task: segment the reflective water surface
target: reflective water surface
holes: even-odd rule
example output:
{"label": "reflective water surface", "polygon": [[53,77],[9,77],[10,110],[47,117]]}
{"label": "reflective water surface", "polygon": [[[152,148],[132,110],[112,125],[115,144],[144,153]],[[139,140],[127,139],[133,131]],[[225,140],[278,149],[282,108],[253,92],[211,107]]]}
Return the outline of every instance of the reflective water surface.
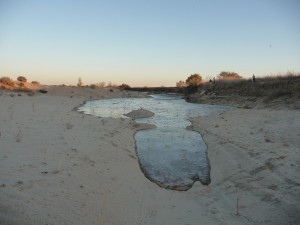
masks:
{"label": "reflective water surface", "polygon": [[126,118],[125,114],[140,108],[146,109],[156,114],[149,118],[136,119],[135,121],[139,123],[147,123],[156,125],[156,129],[138,131],[135,135],[136,147],[137,155],[139,159],[140,166],[146,177],[160,186],[165,188],[177,190],[186,190],[190,188],[195,181],[199,181],[203,184],[210,184],[210,168],[206,153],[206,146],[200,134],[194,131],[186,129],[191,124],[188,118],[219,114],[232,108],[224,106],[206,105],[187,103],[182,97],[162,95],[152,95],[152,98],[123,98],[99,100],[86,102],[83,106],[79,107],[78,111],[97,116],[117,118]]}

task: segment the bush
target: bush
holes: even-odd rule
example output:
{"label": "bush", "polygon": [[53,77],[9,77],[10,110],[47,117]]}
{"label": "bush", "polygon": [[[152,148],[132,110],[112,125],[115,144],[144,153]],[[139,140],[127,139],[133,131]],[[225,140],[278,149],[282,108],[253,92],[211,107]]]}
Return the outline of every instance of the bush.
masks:
{"label": "bush", "polygon": [[23,82],[27,82],[27,78],[23,76],[19,76],[17,79],[18,81]]}
{"label": "bush", "polygon": [[96,89],[97,88],[96,84],[91,84],[90,87],[92,89]]}
{"label": "bush", "polygon": [[33,81],[30,83],[38,85],[41,84],[37,81]]}
{"label": "bush", "polygon": [[221,79],[230,80],[240,79],[242,78],[238,73],[234,72],[223,71],[217,76]]}
{"label": "bush", "polygon": [[39,92],[42,93],[47,93],[48,91],[44,89],[40,89]]}
{"label": "bush", "polygon": [[120,89],[129,90],[132,88],[127,84],[123,84],[119,86]]}
{"label": "bush", "polygon": [[186,93],[187,95],[196,93],[198,90],[198,86],[196,85],[190,85],[186,87]]}
{"label": "bush", "polygon": [[198,85],[190,85],[186,87],[185,92],[185,99],[188,101],[190,101],[191,95],[196,93],[198,90]]}
{"label": "bush", "polygon": [[180,88],[184,88],[186,85],[184,81],[181,80],[176,83],[176,87]]}
{"label": "bush", "polygon": [[187,84],[185,85],[192,86],[196,86],[201,84],[202,82],[202,77],[198,74],[195,74],[191,75],[187,78],[185,83]]}
{"label": "bush", "polygon": [[13,87],[15,86],[15,83],[11,78],[7,77],[1,77],[0,79],[0,83],[1,83],[5,85],[7,85]]}

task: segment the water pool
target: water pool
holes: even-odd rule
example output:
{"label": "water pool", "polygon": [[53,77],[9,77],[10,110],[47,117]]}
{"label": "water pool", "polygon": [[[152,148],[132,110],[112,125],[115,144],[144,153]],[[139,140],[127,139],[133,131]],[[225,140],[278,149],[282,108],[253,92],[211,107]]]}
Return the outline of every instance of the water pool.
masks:
{"label": "water pool", "polygon": [[210,168],[206,152],[207,148],[200,134],[186,128],[192,124],[189,119],[193,117],[216,115],[232,108],[225,106],[194,104],[189,103],[180,97],[176,96],[162,95],[152,95],[151,98],[121,98],[89,101],[77,109],[78,111],[97,116],[103,117],[122,118],[126,118],[125,114],[137,109],[142,108],[153,112],[155,115],[151,117],[135,119],[136,122],[154,124],[156,128],[148,130],[142,130],[137,132],[134,137],[136,142],[136,150],[139,160],[140,166],[146,177],[160,186],[165,188],[177,190],[186,190],[190,188],[195,181],[199,181],[203,184],[210,184]]}

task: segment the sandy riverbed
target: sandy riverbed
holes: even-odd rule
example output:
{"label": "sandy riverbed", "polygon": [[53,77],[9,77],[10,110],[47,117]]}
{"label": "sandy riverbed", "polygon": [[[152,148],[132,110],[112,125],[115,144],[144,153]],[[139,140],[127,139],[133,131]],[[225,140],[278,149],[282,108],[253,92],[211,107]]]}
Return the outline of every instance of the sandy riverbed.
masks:
{"label": "sandy riverbed", "polygon": [[181,192],[162,189],[147,179],[140,170],[135,151],[134,133],[143,126],[132,123],[130,119],[120,119],[98,118],[81,114],[72,109],[89,99],[133,96],[138,94],[118,91],[100,90],[87,88],[51,87],[48,93],[31,96],[24,95],[12,97],[6,92],[0,93],[0,224],[100,224],[118,225],[149,224],[155,225],[242,224],[300,224],[300,179],[299,175],[300,161],[299,147],[300,143],[300,121],[299,110],[241,109],[230,111],[218,116],[193,119],[193,128],[201,132],[208,146],[208,154],[211,166],[211,184],[203,187],[198,181],[189,191]]}

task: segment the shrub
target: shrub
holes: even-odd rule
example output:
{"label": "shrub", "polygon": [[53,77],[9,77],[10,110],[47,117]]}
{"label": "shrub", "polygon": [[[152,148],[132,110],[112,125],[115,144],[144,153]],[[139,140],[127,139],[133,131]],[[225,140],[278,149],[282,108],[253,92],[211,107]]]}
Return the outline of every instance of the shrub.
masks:
{"label": "shrub", "polygon": [[196,86],[202,83],[202,77],[198,74],[194,74],[192,75],[191,75],[187,78],[185,83],[189,86]]}
{"label": "shrub", "polygon": [[27,82],[27,78],[23,76],[19,76],[17,79],[18,81],[23,82]]}
{"label": "shrub", "polygon": [[231,80],[240,79],[242,78],[238,73],[234,72],[223,71],[217,76],[221,79],[226,79]]}
{"label": "shrub", "polygon": [[37,81],[33,81],[30,83],[38,85],[41,84]]}
{"label": "shrub", "polygon": [[176,87],[180,88],[184,88],[186,85],[184,81],[181,80],[176,83]]}
{"label": "shrub", "polygon": [[190,85],[186,87],[185,92],[185,99],[188,101],[190,101],[191,95],[196,93],[198,90],[198,86],[196,85]]}
{"label": "shrub", "polygon": [[96,84],[91,84],[90,87],[92,89],[96,89],[97,88]]}
{"label": "shrub", "polygon": [[118,87],[125,90],[129,90],[132,88],[127,84],[123,84]]}
{"label": "shrub", "polygon": [[42,93],[47,93],[48,91],[44,89],[40,89],[39,92]]}
{"label": "shrub", "polygon": [[190,85],[186,87],[186,93],[187,95],[196,93],[198,90],[198,86],[196,85]]}
{"label": "shrub", "polygon": [[1,83],[5,85],[7,85],[13,87],[15,86],[15,83],[11,78],[7,77],[1,77],[0,79],[0,83]]}

